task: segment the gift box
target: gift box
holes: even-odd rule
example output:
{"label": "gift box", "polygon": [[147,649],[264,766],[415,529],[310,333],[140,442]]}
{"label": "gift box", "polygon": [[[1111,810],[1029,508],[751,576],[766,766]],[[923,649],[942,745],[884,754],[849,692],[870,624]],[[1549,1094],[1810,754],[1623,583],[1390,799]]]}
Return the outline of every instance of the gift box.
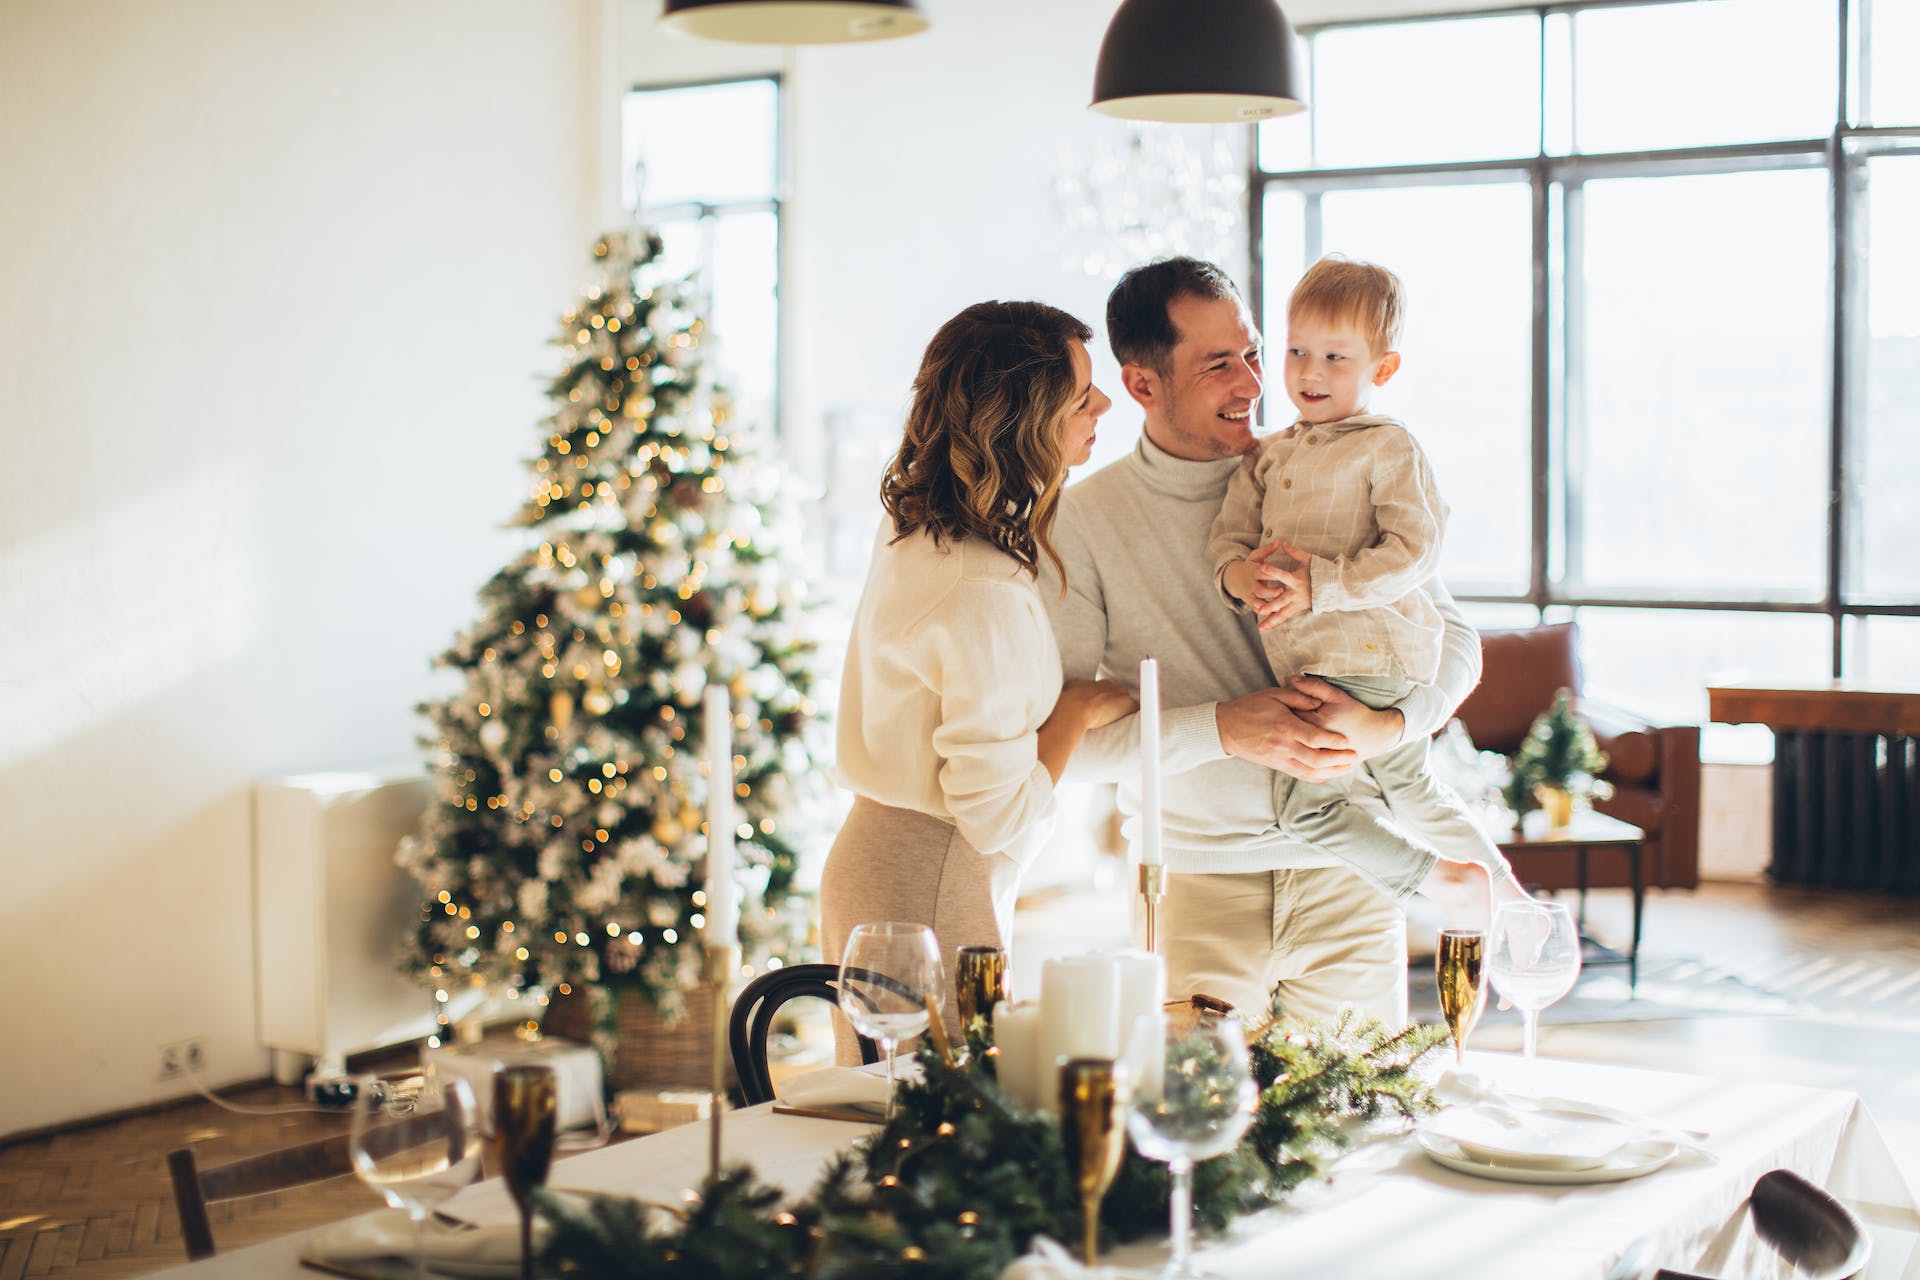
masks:
{"label": "gift box", "polygon": [[494,1074],[506,1066],[541,1065],[553,1068],[557,1079],[557,1129],[589,1128],[605,1132],[607,1116],[599,1057],[590,1047],[549,1036],[535,1042],[488,1038],[472,1044],[426,1048],[422,1055],[422,1066],[429,1079],[453,1076],[468,1080],[478,1102],[482,1130],[490,1134]]}

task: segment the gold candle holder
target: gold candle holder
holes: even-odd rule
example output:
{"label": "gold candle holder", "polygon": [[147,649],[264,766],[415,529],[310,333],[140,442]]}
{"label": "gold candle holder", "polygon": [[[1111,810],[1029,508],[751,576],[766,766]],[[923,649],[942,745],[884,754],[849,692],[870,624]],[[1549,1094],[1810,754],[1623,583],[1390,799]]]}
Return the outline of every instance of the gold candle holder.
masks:
{"label": "gold candle holder", "polygon": [[1157,913],[1160,902],[1165,898],[1165,865],[1142,863],[1139,867],[1139,890],[1144,903],[1144,943],[1146,951],[1158,953]]}
{"label": "gold candle holder", "polygon": [[1465,1044],[1484,1008],[1486,992],[1484,970],[1486,934],[1479,930],[1442,929],[1439,933],[1435,956],[1435,968],[1439,1004],[1456,1049],[1456,1063],[1463,1062]]}
{"label": "gold candle holder", "polygon": [[1126,1077],[1123,1067],[1110,1059],[1075,1058],[1065,1061],[1060,1068],[1060,1107],[1062,1134],[1069,1169],[1079,1194],[1083,1213],[1084,1261],[1091,1268],[1097,1256],[1100,1203],[1119,1169],[1125,1150]]}
{"label": "gold candle holder", "polygon": [[995,1002],[1012,1000],[1007,952],[998,946],[964,946],[958,949],[955,968],[957,1007],[963,1032],[970,1034],[975,1018],[986,1018],[990,1023]]}
{"label": "gold candle holder", "polygon": [[725,1077],[728,1042],[729,989],[731,976],[738,966],[739,949],[734,946],[710,946],[706,951],[708,981],[711,985],[714,1004],[711,1058],[711,1087],[709,1133],[709,1182],[717,1181],[721,1169],[722,1123],[727,1104]]}

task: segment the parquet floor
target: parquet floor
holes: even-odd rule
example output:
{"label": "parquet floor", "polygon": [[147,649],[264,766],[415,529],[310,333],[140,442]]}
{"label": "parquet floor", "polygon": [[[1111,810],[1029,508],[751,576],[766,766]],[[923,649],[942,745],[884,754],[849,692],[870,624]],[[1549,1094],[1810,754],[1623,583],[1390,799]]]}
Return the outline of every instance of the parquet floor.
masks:
{"label": "parquet floor", "polygon": [[[1543,1052],[1564,1056],[1827,1084],[1863,1093],[1898,1152],[1920,1147],[1920,905],[1907,900],[1718,883],[1692,893],[1657,893],[1648,900],[1644,956],[1682,957],[1767,977],[1769,989],[1805,994],[1798,1008],[1585,1027],[1555,1027],[1543,1035]],[[0,1280],[37,1276],[98,1280],[141,1275],[184,1259],[164,1161],[166,1151],[188,1142],[200,1147],[206,1164],[287,1146],[344,1130],[344,1113],[311,1111],[269,1116],[239,1116],[202,1101],[0,1148]],[[371,1193],[350,1178],[212,1208],[215,1239],[224,1250],[344,1218],[375,1207]],[[1057,900],[1022,916],[1016,955],[1075,950],[1110,940],[1086,935],[1087,921],[1117,914]],[[269,1085],[231,1092],[231,1100],[256,1106],[299,1105],[299,1091]],[[1591,915],[1597,931],[1626,927],[1626,903],[1596,892]],[[1863,981],[1876,996],[1870,1016],[1856,1021],[1844,1007]]]}

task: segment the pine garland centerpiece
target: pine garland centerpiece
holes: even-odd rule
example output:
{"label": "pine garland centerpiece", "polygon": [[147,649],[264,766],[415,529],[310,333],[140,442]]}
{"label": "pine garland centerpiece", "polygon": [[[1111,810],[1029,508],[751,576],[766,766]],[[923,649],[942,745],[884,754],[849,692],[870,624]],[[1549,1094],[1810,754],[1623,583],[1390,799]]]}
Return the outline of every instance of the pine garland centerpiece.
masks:
{"label": "pine garland centerpiece", "polygon": [[[925,1277],[994,1280],[1039,1237],[1078,1239],[1081,1213],[1056,1119],[1016,1108],[997,1085],[990,1034],[977,1021],[970,1056],[955,1065],[929,1047],[918,1052],[922,1080],[901,1086],[893,1120],[832,1163],[817,1186],[796,1199],[762,1182],[747,1168],[728,1169],[684,1206],[648,1206],[622,1197],[540,1193],[540,1212],[554,1227],[546,1259],[564,1274],[592,1280],[649,1280],[654,1277],[753,1278]],[[1202,1228],[1219,1231],[1240,1215],[1269,1206],[1320,1172],[1348,1145],[1357,1124],[1389,1116],[1412,1118],[1438,1108],[1414,1067],[1446,1039],[1445,1027],[1416,1025],[1397,1031],[1349,1012],[1331,1023],[1302,1023],[1276,1013],[1248,1037],[1259,1100],[1254,1122],[1235,1151],[1196,1166],[1194,1212]],[[1100,1210],[1100,1233],[1107,1243],[1139,1239],[1165,1229],[1170,1184],[1167,1166],[1144,1158],[1130,1146]]]}
{"label": "pine garland centerpiece", "polygon": [[530,531],[527,547],[481,589],[481,615],[437,661],[461,679],[453,695],[424,705],[436,791],[419,832],[398,853],[426,897],[408,956],[443,1003],[460,987],[499,984],[540,1001],[571,983],[626,984],[671,1015],[698,982],[705,893],[696,870],[704,854],[701,698],[708,681],[725,682],[732,700],[738,855],[747,869],[742,930],[748,954],[772,936],[795,873],[798,827],[822,775],[813,687],[813,643],[803,629],[799,582],[779,549],[796,541],[781,523],[777,472],[756,461],[701,353],[706,328],[686,283],[665,274],[658,233],[641,228],[604,236],[593,248],[602,278],[566,313],[555,343],[565,352],[517,524]]}

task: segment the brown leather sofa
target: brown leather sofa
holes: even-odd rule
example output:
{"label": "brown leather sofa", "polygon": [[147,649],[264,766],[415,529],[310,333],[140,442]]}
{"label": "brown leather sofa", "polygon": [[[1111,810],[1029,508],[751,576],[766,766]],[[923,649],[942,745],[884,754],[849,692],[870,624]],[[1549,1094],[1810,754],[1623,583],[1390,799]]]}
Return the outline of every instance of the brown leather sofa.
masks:
{"label": "brown leather sofa", "polygon": [[[1583,698],[1576,623],[1560,623],[1519,630],[1481,632],[1484,661],[1481,683],[1457,711],[1477,747],[1510,755],[1518,749],[1536,715],[1548,708],[1558,688],[1568,688],[1611,761],[1603,777],[1614,786],[1614,795],[1593,807],[1645,831],[1648,887],[1687,888],[1697,887],[1700,804],[1699,726],[1655,726],[1626,710]],[[1520,850],[1512,858],[1517,876],[1528,886],[1545,890],[1576,886],[1574,860],[1549,850]],[[1592,887],[1631,887],[1631,863],[1625,855],[1596,850],[1590,859],[1589,882]]]}

